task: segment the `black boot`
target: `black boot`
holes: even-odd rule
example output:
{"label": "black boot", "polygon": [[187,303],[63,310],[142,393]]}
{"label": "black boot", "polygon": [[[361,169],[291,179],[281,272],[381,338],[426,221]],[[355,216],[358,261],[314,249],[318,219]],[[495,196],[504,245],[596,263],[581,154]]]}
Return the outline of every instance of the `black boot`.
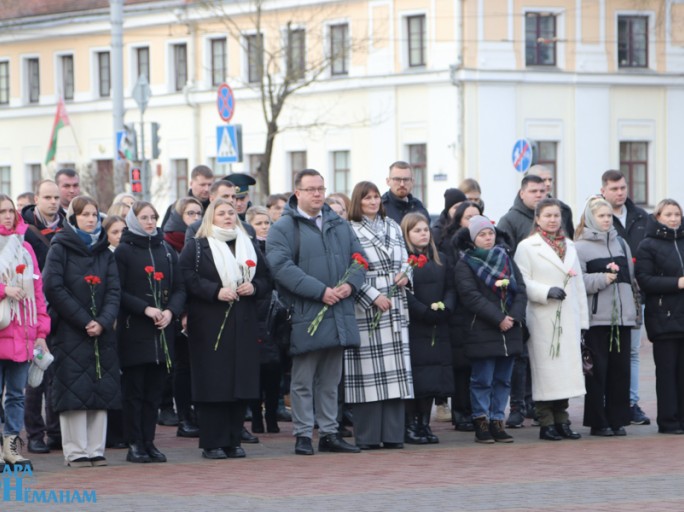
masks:
{"label": "black boot", "polygon": [[430,420],[430,413],[425,413],[421,415],[420,434],[426,438],[429,444],[435,444],[439,443],[439,438],[432,432],[429,424]]}
{"label": "black boot", "polygon": [[514,441],[512,436],[511,436],[504,430],[503,420],[491,420],[489,424],[489,429],[492,436],[496,443],[497,442],[510,443]]}
{"label": "black boot", "polygon": [[566,438],[575,440],[581,438],[581,434],[575,432],[570,428],[569,424],[564,423],[560,423],[555,425],[557,433],[561,436]]}
{"label": "black boot", "polygon": [[130,443],[128,453],[126,459],[128,462],[139,463],[146,463],[151,462],[151,458],[141,443]]}
{"label": "black boot", "polygon": [[410,444],[427,444],[428,442],[427,438],[419,431],[418,420],[414,417],[406,417],[405,432],[405,443]]}
{"label": "black boot", "polygon": [[558,441],[563,439],[556,429],[555,425],[551,425],[547,426],[543,426],[540,428],[540,432],[539,436],[541,440]]}
{"label": "black boot", "polygon": [[489,420],[485,417],[478,417],[473,420],[474,425],[475,429],[475,442],[487,444],[491,444],[495,443],[489,428]]}

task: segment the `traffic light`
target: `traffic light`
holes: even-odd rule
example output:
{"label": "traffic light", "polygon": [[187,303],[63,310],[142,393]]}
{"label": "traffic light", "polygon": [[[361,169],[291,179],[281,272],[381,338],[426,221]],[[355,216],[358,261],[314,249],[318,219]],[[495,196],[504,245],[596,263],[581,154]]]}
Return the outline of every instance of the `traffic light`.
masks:
{"label": "traffic light", "polygon": [[124,157],[129,160],[134,161],[138,161],[137,146],[137,136],[134,123],[131,123],[124,126],[126,132],[125,139]]}
{"label": "traffic light", "polygon": [[142,184],[142,177],[140,168],[134,167],[130,171],[130,175],[131,191],[134,193],[143,193]]}
{"label": "traffic light", "polygon": [[151,122],[151,135],[152,155],[152,159],[157,159],[160,154],[160,149],[159,145],[160,141],[159,131],[160,127],[160,124],[156,122]]}

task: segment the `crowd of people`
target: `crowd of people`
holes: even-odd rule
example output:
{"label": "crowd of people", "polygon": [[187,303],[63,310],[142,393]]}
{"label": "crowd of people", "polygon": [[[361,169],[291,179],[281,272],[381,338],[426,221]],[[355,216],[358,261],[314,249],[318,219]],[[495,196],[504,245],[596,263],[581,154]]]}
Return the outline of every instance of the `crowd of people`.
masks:
{"label": "crowd of people", "polygon": [[[62,168],[52,180],[42,180],[21,209],[7,195],[0,195],[0,374],[4,394],[2,458],[9,465],[32,464],[22,452],[20,433],[25,429],[30,453],[61,449],[68,467],[106,466],[105,448],[127,448],[127,462],[167,462],[155,442],[155,427],[175,404],[179,437],[197,437],[203,458],[213,459],[246,457],[242,444],[259,442],[253,433],[280,432],[278,421],[292,420],[296,455],[314,455],[313,430],[319,429],[318,451],[350,453],[440,442],[429,425],[433,406],[451,404],[450,417],[456,430],[473,432],[476,443],[514,442],[510,430],[522,427],[527,417],[539,427],[540,440],[580,439],[568,414],[569,398],[584,396],[583,423],[595,437],[625,436],[627,425],[651,423],[639,406],[639,354],[642,318],[655,359],[658,432],[684,435],[684,232],[681,206],[671,198],[661,201],[650,216],[628,198],[625,176],[611,169],[603,174],[600,193],[588,199],[575,228],[570,207],[552,196],[553,173],[537,165],[524,177],[510,211],[495,223],[487,217],[479,186],[472,178],[444,193],[444,209],[434,223],[421,201],[412,195],[412,166],[399,160],[390,166],[384,194],[372,181],[357,182],[350,197],[338,193],[327,195],[323,175],[310,168],[296,173],[293,193],[271,195],[264,206],[250,204],[250,177],[238,173],[217,179],[206,165],[192,170],[189,194],[170,205],[162,219],[154,205],[122,193],[105,214],[93,198],[81,194],[78,173]],[[30,367],[47,353],[55,357],[40,382],[27,386]],[[288,312],[273,329],[274,303]],[[283,395],[289,395],[291,414],[282,408]]]}

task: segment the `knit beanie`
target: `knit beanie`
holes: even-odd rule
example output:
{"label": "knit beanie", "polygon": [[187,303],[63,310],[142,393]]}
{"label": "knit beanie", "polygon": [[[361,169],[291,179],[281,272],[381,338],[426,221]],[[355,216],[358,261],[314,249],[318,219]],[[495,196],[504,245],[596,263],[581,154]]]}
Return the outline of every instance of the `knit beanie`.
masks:
{"label": "knit beanie", "polygon": [[487,229],[495,230],[494,226],[488,218],[481,215],[477,215],[472,217],[469,221],[469,229],[471,240],[474,242],[479,233],[484,230]]}
{"label": "knit beanie", "polygon": [[444,191],[445,205],[444,210],[448,212],[451,207],[455,204],[463,202],[467,200],[465,194],[460,190],[456,188],[451,188]]}

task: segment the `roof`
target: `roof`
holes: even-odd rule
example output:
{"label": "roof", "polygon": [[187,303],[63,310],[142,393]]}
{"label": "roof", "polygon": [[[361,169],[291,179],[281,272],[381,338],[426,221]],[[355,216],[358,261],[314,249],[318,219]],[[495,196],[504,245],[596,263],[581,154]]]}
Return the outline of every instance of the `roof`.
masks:
{"label": "roof", "polygon": [[[9,0],[0,0],[0,20],[6,20],[73,12],[101,10],[109,10],[110,0],[23,0],[19,1]],[[124,0],[124,6],[148,3],[160,3],[160,0]],[[189,0],[181,0],[188,4],[192,2]]]}

